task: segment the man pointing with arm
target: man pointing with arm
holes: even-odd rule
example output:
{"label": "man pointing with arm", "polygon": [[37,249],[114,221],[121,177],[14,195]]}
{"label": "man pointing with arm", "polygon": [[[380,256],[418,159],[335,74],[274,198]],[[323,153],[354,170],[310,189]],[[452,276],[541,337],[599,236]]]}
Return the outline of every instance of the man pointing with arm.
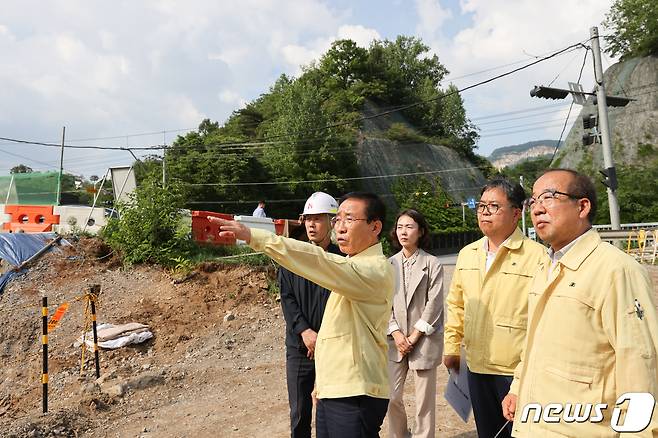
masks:
{"label": "man pointing with arm", "polygon": [[379,239],[385,216],[385,206],[375,194],[355,192],[346,195],[342,198],[337,215],[332,221],[340,250],[349,257],[343,257],[325,252],[322,248],[257,229],[252,230],[240,223],[210,217],[211,222],[220,223],[221,236],[233,236],[246,242],[254,249],[265,253],[287,269],[331,291],[315,347],[317,406],[316,426],[318,438],[377,437],[387,410],[389,393],[386,331],[392,304],[395,274],[383,253]]}

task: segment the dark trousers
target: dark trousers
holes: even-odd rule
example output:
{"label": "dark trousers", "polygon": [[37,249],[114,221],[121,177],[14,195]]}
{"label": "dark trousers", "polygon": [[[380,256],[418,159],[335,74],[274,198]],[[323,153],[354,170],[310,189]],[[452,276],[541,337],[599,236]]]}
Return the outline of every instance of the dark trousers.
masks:
{"label": "dark trousers", "polygon": [[305,353],[298,348],[286,346],[286,372],[289,404],[290,408],[290,416],[291,438],[311,438],[312,400],[311,394],[313,390],[315,381],[315,366],[314,361],[307,358]]}
{"label": "dark trousers", "polygon": [[[512,376],[492,375],[474,373],[468,370],[468,382],[471,400],[478,436],[480,438],[493,438],[503,426],[507,420],[503,417],[501,404],[504,397],[508,394],[511,383],[513,379]],[[498,438],[511,438],[512,425],[510,422],[498,436]]]}
{"label": "dark trousers", "polygon": [[350,397],[318,400],[316,416],[316,432],[317,438],[377,438],[388,408],[388,399],[381,399],[363,395]]}

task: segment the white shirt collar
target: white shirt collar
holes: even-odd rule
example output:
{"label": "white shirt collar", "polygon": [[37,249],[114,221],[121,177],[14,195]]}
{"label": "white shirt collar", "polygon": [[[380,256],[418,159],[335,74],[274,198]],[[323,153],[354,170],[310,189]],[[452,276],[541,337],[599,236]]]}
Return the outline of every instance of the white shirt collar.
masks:
{"label": "white shirt collar", "polygon": [[547,248],[547,252],[551,260],[553,266],[579,241],[586,233],[589,229],[588,230],[573,240],[558,251],[554,251],[552,247]]}

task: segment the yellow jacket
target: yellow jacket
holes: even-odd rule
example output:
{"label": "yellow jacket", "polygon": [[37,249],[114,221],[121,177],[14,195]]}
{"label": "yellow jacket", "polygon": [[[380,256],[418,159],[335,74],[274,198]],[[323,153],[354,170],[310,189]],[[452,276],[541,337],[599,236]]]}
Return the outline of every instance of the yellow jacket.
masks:
{"label": "yellow jacket", "polygon": [[276,235],[266,231],[253,229],[250,246],[257,251],[262,251],[289,270],[323,287],[332,291],[326,307],[315,350],[317,398],[336,398],[366,395],[378,398],[389,398],[390,392],[387,367],[387,350],[386,331],[392,306],[392,298],[395,286],[395,272],[383,254],[381,244],[377,244],[354,256],[349,258],[325,252],[321,247]]}
{"label": "yellow jacket", "polygon": [[518,227],[500,248],[490,269],[485,274],[486,252],[484,245],[484,238],[468,245],[460,251],[447,298],[447,320],[444,337],[444,355],[459,355],[461,341],[465,344],[468,368],[473,372],[485,374],[512,375],[519,360],[525,337],[527,320],[527,296],[531,280],[537,270],[540,260],[547,257],[545,247],[523,236]]}
{"label": "yellow jacket", "polygon": [[[522,362],[518,366],[510,392],[518,395],[513,434],[517,437],[615,437],[620,436],[609,426],[617,398],[626,392],[649,392],[657,396],[657,383],[656,352],[658,348],[658,326],[651,282],[645,269],[633,259],[616,248],[602,241],[593,229],[583,235],[556,264],[549,276],[550,260],[543,262],[530,290],[528,334]],[[550,403],[607,403],[603,422],[567,423],[562,419],[558,422],[521,423],[523,408],[527,403],[538,403],[544,406]],[[642,434],[622,434],[622,436],[658,436],[655,412],[652,424]]]}

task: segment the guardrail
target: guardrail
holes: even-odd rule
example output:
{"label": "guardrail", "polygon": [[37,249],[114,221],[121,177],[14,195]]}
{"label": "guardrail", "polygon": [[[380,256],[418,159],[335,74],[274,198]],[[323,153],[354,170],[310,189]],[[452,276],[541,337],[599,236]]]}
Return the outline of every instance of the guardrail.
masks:
{"label": "guardrail", "polygon": [[[610,224],[598,225],[594,225],[593,228],[597,230],[602,240],[612,243],[620,241],[627,241],[630,231],[636,231],[642,229],[648,231],[658,229],[658,222],[654,222],[650,223],[636,223],[620,224],[620,230],[612,230],[612,226]],[[528,228],[528,237],[534,240],[538,240],[533,226],[532,228]]]}

